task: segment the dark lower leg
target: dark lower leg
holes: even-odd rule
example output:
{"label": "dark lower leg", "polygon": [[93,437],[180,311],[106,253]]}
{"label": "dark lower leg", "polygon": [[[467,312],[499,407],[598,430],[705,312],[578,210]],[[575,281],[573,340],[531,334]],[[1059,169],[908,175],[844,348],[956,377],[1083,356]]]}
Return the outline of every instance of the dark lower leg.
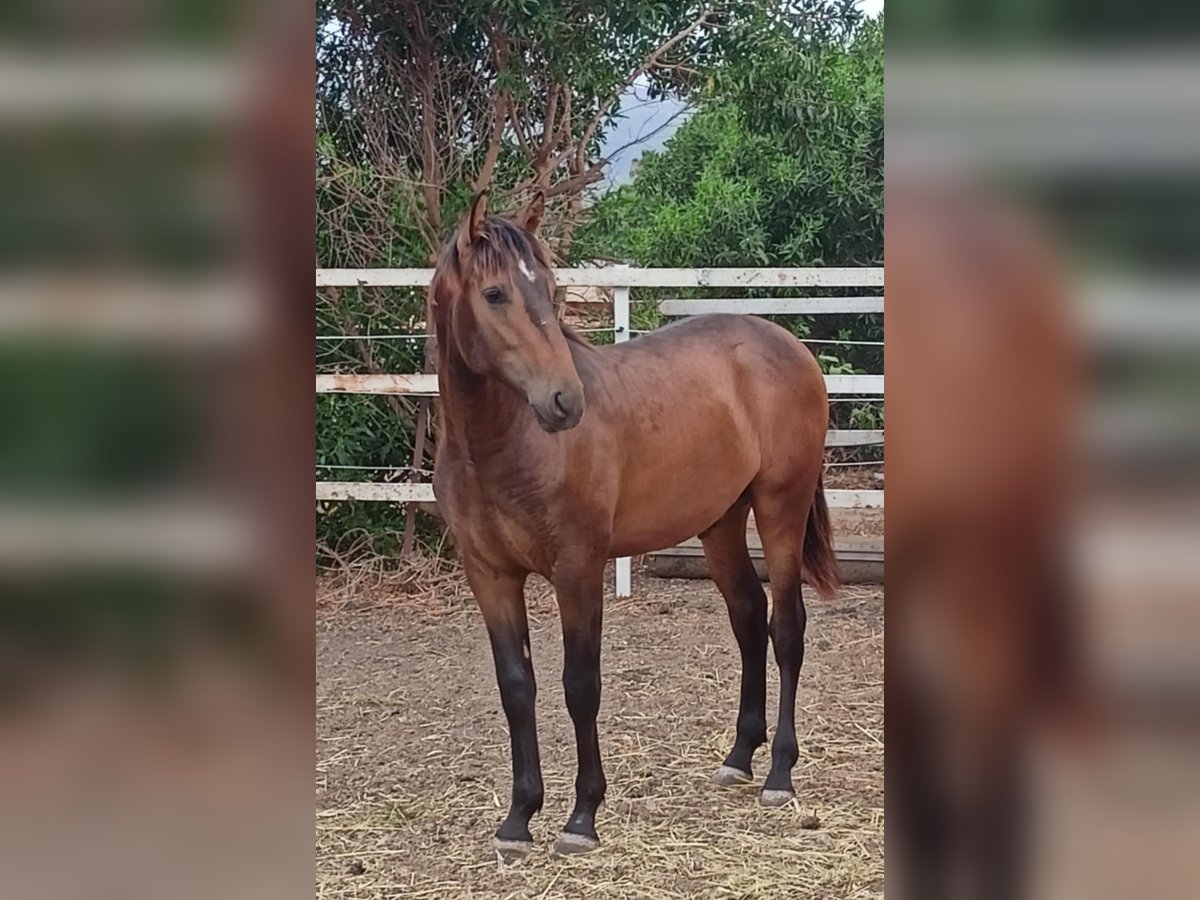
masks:
{"label": "dark lower leg", "polygon": [[766,596],[748,552],[746,536],[747,507],[738,504],[702,536],[705,555],[711,575],[726,603],[732,629],[738,644],[741,658],[741,687],[735,744],[713,779],[719,784],[731,784],[746,780],[751,774],[752,758],[757,748],[766,742],[765,698],[766,694],[767,608]]}
{"label": "dark lower leg", "polygon": [[755,577],[753,581],[742,580],[734,597],[727,600],[732,627],[739,646],[742,667],[739,711],[735,744],[723,764],[750,775],[753,755],[758,747],[766,742],[766,722],[765,718],[767,633],[765,593]]}
{"label": "dark lower leg", "polygon": [[542,808],[544,792],[535,720],[536,683],[531,661],[528,655],[528,633],[517,636],[492,635],[492,644],[503,707],[509,724],[512,761],[512,792],[510,812],[495,834],[499,840],[528,842],[533,840],[528,825],[530,818]]}
{"label": "dark lower leg", "polygon": [[532,842],[528,825],[530,818],[542,808],[543,786],[535,718],[536,685],[530,651],[528,627],[523,593],[524,577],[499,575],[485,571],[464,560],[468,577],[488,628],[501,700],[510,731],[512,766],[512,795],[510,811],[495,835],[500,841]]}
{"label": "dark lower leg", "polygon": [[596,721],[599,709],[601,689],[600,666],[601,620],[600,598],[598,589],[593,608],[569,617],[564,616],[564,665],[563,680],[568,710],[574,725],[577,747],[576,803],[563,832],[569,835],[578,835],[590,841],[596,841],[595,814],[605,795],[606,783],[601,762]]}
{"label": "dark lower leg", "polygon": [[[951,895],[949,873],[952,867],[949,862],[955,855],[950,799],[947,783],[943,741],[924,700],[915,696],[913,685],[896,676],[894,685],[889,681],[887,697],[888,710],[885,735],[885,765],[888,772],[888,813],[885,825],[885,840],[889,848],[885,877],[897,897],[925,900],[944,900]],[[893,855],[889,849],[894,846],[897,852]]]}
{"label": "dark lower leg", "polygon": [[971,882],[967,896],[987,900],[1025,896],[1027,848],[1023,840],[1028,824],[1026,787],[1027,781],[1017,747],[1005,743],[1001,736],[989,751],[991,765],[982,771],[975,785],[977,792],[963,811],[965,818],[967,868]]}
{"label": "dark lower leg", "polygon": [[800,593],[800,581],[795,579],[772,581],[774,604],[770,624],[770,633],[780,674],[780,689],[778,723],[772,746],[772,767],[764,785],[764,800],[769,792],[793,794],[791,771],[798,757],[798,745],[795,729],[795,704],[798,680],[804,654],[804,635],[806,624],[806,613]]}

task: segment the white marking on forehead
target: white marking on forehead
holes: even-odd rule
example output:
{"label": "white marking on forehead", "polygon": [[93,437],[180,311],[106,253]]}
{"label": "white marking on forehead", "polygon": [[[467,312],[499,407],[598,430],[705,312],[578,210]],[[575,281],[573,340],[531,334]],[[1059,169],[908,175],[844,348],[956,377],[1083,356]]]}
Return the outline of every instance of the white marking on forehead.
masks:
{"label": "white marking on forehead", "polygon": [[528,267],[523,257],[519,257],[518,262],[518,267],[522,274],[526,277],[529,282],[534,283],[537,279],[535,274]]}

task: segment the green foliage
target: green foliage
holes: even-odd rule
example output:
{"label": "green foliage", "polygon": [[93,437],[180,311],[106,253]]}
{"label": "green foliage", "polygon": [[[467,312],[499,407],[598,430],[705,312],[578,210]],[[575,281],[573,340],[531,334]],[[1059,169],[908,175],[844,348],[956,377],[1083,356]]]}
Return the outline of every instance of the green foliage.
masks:
{"label": "green foliage", "polygon": [[[556,186],[599,168],[602,138],[622,112],[603,108],[662,41],[696,19],[703,5],[673,0],[594,4],[570,0],[474,0],[410,4],[379,0],[318,0],[317,257],[319,267],[423,267],[467,203],[485,159],[499,96],[512,103],[490,182],[502,205],[507,191],[528,183],[540,157],[516,130],[538,139],[552,90],[565,88],[556,109],[570,108],[550,155],[564,160],[548,177]],[[644,155],[632,182],[581,207],[583,183],[558,195],[548,216],[550,243],[569,263],[604,258],[657,266],[861,266],[882,264],[882,20],[863,23],[852,0],[735,0],[676,45],[640,78],[650,94],[684,97],[692,113],[662,152]],[[318,465],[401,467],[410,465],[416,408],[378,397],[333,395],[317,397]],[[417,291],[372,289],[318,292],[318,335],[411,334],[424,332],[422,293]],[[404,511],[383,503],[330,503],[318,511],[318,536],[327,547],[343,549],[364,533],[375,538],[375,550],[392,551]],[[425,343],[419,339],[362,342],[351,338],[317,343],[317,371],[420,371]],[[882,340],[879,316],[791,317],[779,321],[807,339]],[[838,372],[882,371],[882,348],[821,345],[825,369]],[[654,301],[671,291],[638,291],[631,312],[631,328],[647,331],[662,324]],[[834,419],[842,427],[879,427],[878,405],[837,404]],[[324,480],[384,480],[379,471],[323,470]]]}
{"label": "green foliage", "polygon": [[[597,200],[590,221],[578,232],[574,249],[580,259],[608,256],[641,265],[692,267],[715,266],[880,266],[883,261],[883,19],[870,20],[833,39],[814,40],[785,16],[773,18],[757,37],[755,52],[735,56],[694,94],[696,110],[660,151],[642,156],[633,181]],[[882,341],[880,316],[776,317],[800,337],[821,340]],[[882,371],[882,347],[822,345],[820,361],[827,372],[845,374]],[[883,417],[877,406],[835,405],[834,420],[843,427],[877,427]],[[635,307],[635,328],[655,327],[654,297],[643,293]]]}
{"label": "green foliage", "polygon": [[865,22],[846,45],[766,42],[778,50],[774,56],[753,58],[723,72],[700,94],[698,111],[672,136],[665,150],[641,157],[634,181],[598,200],[592,218],[576,238],[578,255],[613,255],[644,265],[711,266],[767,266],[878,265],[882,263],[883,152],[882,21]]}

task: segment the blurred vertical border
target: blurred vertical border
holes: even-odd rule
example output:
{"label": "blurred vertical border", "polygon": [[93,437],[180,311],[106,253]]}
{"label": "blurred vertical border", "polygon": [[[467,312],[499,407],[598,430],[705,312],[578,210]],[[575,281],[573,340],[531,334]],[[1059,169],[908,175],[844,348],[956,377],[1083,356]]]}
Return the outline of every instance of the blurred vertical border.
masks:
{"label": "blurred vertical border", "polygon": [[887,4],[886,99],[887,180],[886,239],[888,401],[886,733],[888,895],[901,898],[1194,896],[1200,875],[1195,848],[1200,846],[1200,377],[1200,91],[1200,10],[1194,4],[892,0]]}
{"label": "blurred vertical border", "polygon": [[0,507],[0,895],[8,897],[295,897],[311,890],[313,689],[312,498],[313,444],[312,353],[314,8],[279,2],[74,2],[6,4],[0,52]]}

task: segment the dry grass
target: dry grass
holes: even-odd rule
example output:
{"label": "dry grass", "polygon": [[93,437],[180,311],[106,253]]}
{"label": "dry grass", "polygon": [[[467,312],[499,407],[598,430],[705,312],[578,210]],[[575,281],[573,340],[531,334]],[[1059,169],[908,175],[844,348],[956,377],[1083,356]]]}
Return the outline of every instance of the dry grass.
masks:
{"label": "dry grass", "polygon": [[[797,713],[801,753],[794,775],[799,801],[777,811],[759,807],[756,786],[721,790],[707,780],[732,743],[737,700],[738,657],[722,604],[711,583],[637,579],[634,599],[606,606],[601,743],[610,790],[597,823],[603,845],[592,855],[562,859],[549,852],[573,800],[574,744],[558,678],[562,649],[552,598],[544,584],[531,591],[533,654],[539,678],[539,723],[547,806],[533,821],[536,851],[515,866],[499,866],[489,837],[506,810],[510,776],[507,735],[482,624],[466,596],[452,601],[432,590],[419,602],[384,578],[359,596],[341,592],[318,622],[317,898],[472,898],[879,897],[882,893],[882,595],[879,591],[847,588],[835,604],[809,603],[809,642]],[[767,765],[766,748],[756,758],[759,787]]]}
{"label": "dry grass", "polygon": [[316,581],[316,603],[319,614],[328,615],[347,610],[362,610],[394,607],[398,603],[412,604],[426,614],[462,611],[470,601],[470,592],[460,565],[454,560],[416,552],[403,559],[387,558],[372,552],[358,552],[347,558],[338,558],[338,564],[320,573]]}

